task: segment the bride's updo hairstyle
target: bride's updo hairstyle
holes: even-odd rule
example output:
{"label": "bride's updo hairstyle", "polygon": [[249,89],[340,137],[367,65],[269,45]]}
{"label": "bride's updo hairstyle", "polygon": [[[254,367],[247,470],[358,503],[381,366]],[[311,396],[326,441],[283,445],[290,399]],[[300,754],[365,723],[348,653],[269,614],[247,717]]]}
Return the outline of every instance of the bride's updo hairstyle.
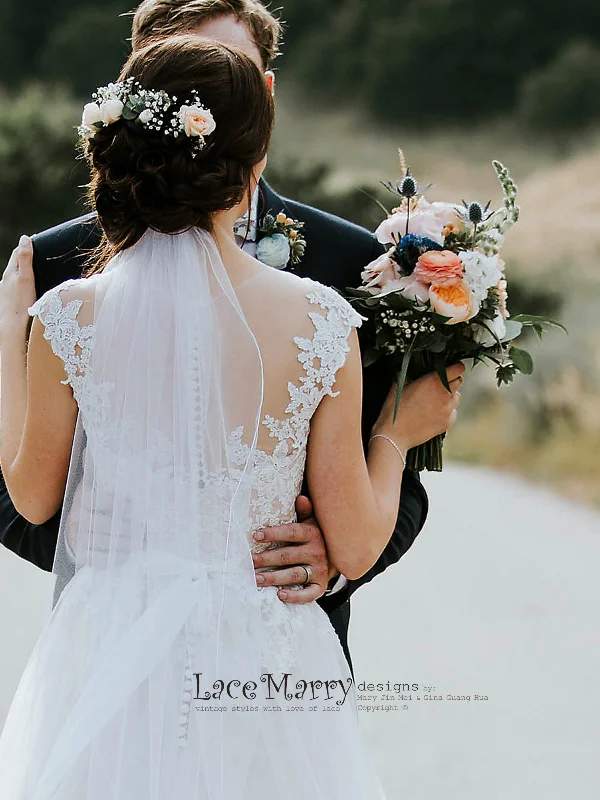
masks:
{"label": "bride's updo hairstyle", "polygon": [[264,75],[248,56],[236,48],[192,35],[183,35],[154,42],[132,54],[122,70],[119,81],[134,79],[146,90],[162,90],[177,98],[177,104],[193,103],[197,97],[211,113],[216,125],[201,151],[194,148],[195,140],[184,134],[176,137],[129,122],[123,118],[99,128],[87,141],[86,150],[92,174],[88,193],[106,237],[100,253],[86,273],[99,272],[110,257],[136,243],[149,228],[172,235],[196,227],[211,231],[213,214],[237,206],[251,191],[253,170],[266,156],[274,122],[274,103]]}

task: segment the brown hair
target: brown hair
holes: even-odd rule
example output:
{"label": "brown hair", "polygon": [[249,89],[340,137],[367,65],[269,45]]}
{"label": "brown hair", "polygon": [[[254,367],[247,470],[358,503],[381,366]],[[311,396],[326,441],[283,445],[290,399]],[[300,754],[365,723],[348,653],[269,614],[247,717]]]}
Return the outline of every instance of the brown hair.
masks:
{"label": "brown hair", "polygon": [[131,54],[118,80],[134,77],[145,89],[163,89],[183,104],[191,102],[190,91],[197,90],[202,102],[213,114],[217,128],[207,139],[207,148],[193,157],[193,140],[184,135],[174,138],[122,118],[96,132],[86,146],[92,172],[89,194],[104,232],[104,241],[85,274],[101,271],[110,257],[136,243],[149,228],[169,234],[175,234],[196,227],[211,231],[213,214],[237,206],[250,191],[254,168],[265,158],[275,118],[273,100],[263,74],[249,57],[237,48],[187,35],[159,41]]}
{"label": "brown hair", "polygon": [[134,50],[140,49],[154,39],[192,32],[205,22],[224,16],[233,16],[247,27],[261,55],[265,69],[280,53],[280,41],[282,33],[282,23],[258,0],[144,0],[135,12],[132,27],[132,44]]}

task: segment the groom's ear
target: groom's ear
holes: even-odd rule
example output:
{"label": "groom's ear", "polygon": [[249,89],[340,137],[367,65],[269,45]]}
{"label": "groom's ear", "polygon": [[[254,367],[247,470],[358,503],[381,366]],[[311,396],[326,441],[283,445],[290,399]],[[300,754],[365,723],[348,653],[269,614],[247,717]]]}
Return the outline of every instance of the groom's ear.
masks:
{"label": "groom's ear", "polygon": [[268,70],[265,74],[266,81],[273,96],[275,95],[275,76],[274,71]]}

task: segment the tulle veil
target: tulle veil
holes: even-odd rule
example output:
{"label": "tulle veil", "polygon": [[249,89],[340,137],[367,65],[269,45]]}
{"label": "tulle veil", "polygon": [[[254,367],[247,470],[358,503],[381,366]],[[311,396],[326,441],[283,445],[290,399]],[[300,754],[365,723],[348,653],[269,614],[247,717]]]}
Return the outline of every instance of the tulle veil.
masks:
{"label": "tulle veil", "polygon": [[[79,411],[53,572],[56,576],[55,614],[84,588],[93,600],[80,614],[76,625],[85,625],[86,652],[69,655],[75,662],[93,652],[93,662],[78,665],[72,674],[86,677],[76,686],[70,685],[70,668],[55,679],[76,697],[64,722],[56,721],[57,739],[36,744],[44,750],[31,758],[45,765],[30,786],[29,800],[45,800],[53,796],[125,797],[126,785],[106,775],[105,763],[117,764],[136,753],[139,770],[148,774],[144,798],[163,797],[177,773],[146,761],[152,752],[177,765],[178,751],[189,744],[191,706],[200,687],[200,674],[229,681],[262,674],[262,635],[254,571],[247,534],[251,499],[246,477],[257,441],[264,385],[261,355],[212,236],[197,229],[173,236],[148,231],[137,245],[112,259],[102,273],[76,282],[75,293],[84,298],[74,324],[84,331],[75,355],[81,375],[72,383]],[[203,757],[198,773],[208,798],[240,796],[249,765],[225,771],[225,752],[232,747],[242,761],[246,742],[256,735],[258,715],[249,714],[240,719],[213,712],[194,728]],[[160,718],[148,719],[138,748],[122,745],[129,732],[139,735],[139,717],[147,707],[164,709]],[[244,432],[232,462],[229,433],[242,427]],[[256,613],[235,614],[241,600]],[[188,791],[194,777],[178,775]],[[18,692],[35,691],[24,681]]]}

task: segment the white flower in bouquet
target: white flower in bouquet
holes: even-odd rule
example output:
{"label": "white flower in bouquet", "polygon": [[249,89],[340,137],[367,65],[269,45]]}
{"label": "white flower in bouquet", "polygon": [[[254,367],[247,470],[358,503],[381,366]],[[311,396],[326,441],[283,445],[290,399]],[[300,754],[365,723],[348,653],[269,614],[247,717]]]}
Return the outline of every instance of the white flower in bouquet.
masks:
{"label": "white flower in bouquet", "polygon": [[504,263],[497,255],[487,256],[477,251],[471,250],[458,253],[464,267],[464,280],[471,291],[476,304],[480,306],[487,296],[490,288],[496,286],[503,277],[502,267]]}

